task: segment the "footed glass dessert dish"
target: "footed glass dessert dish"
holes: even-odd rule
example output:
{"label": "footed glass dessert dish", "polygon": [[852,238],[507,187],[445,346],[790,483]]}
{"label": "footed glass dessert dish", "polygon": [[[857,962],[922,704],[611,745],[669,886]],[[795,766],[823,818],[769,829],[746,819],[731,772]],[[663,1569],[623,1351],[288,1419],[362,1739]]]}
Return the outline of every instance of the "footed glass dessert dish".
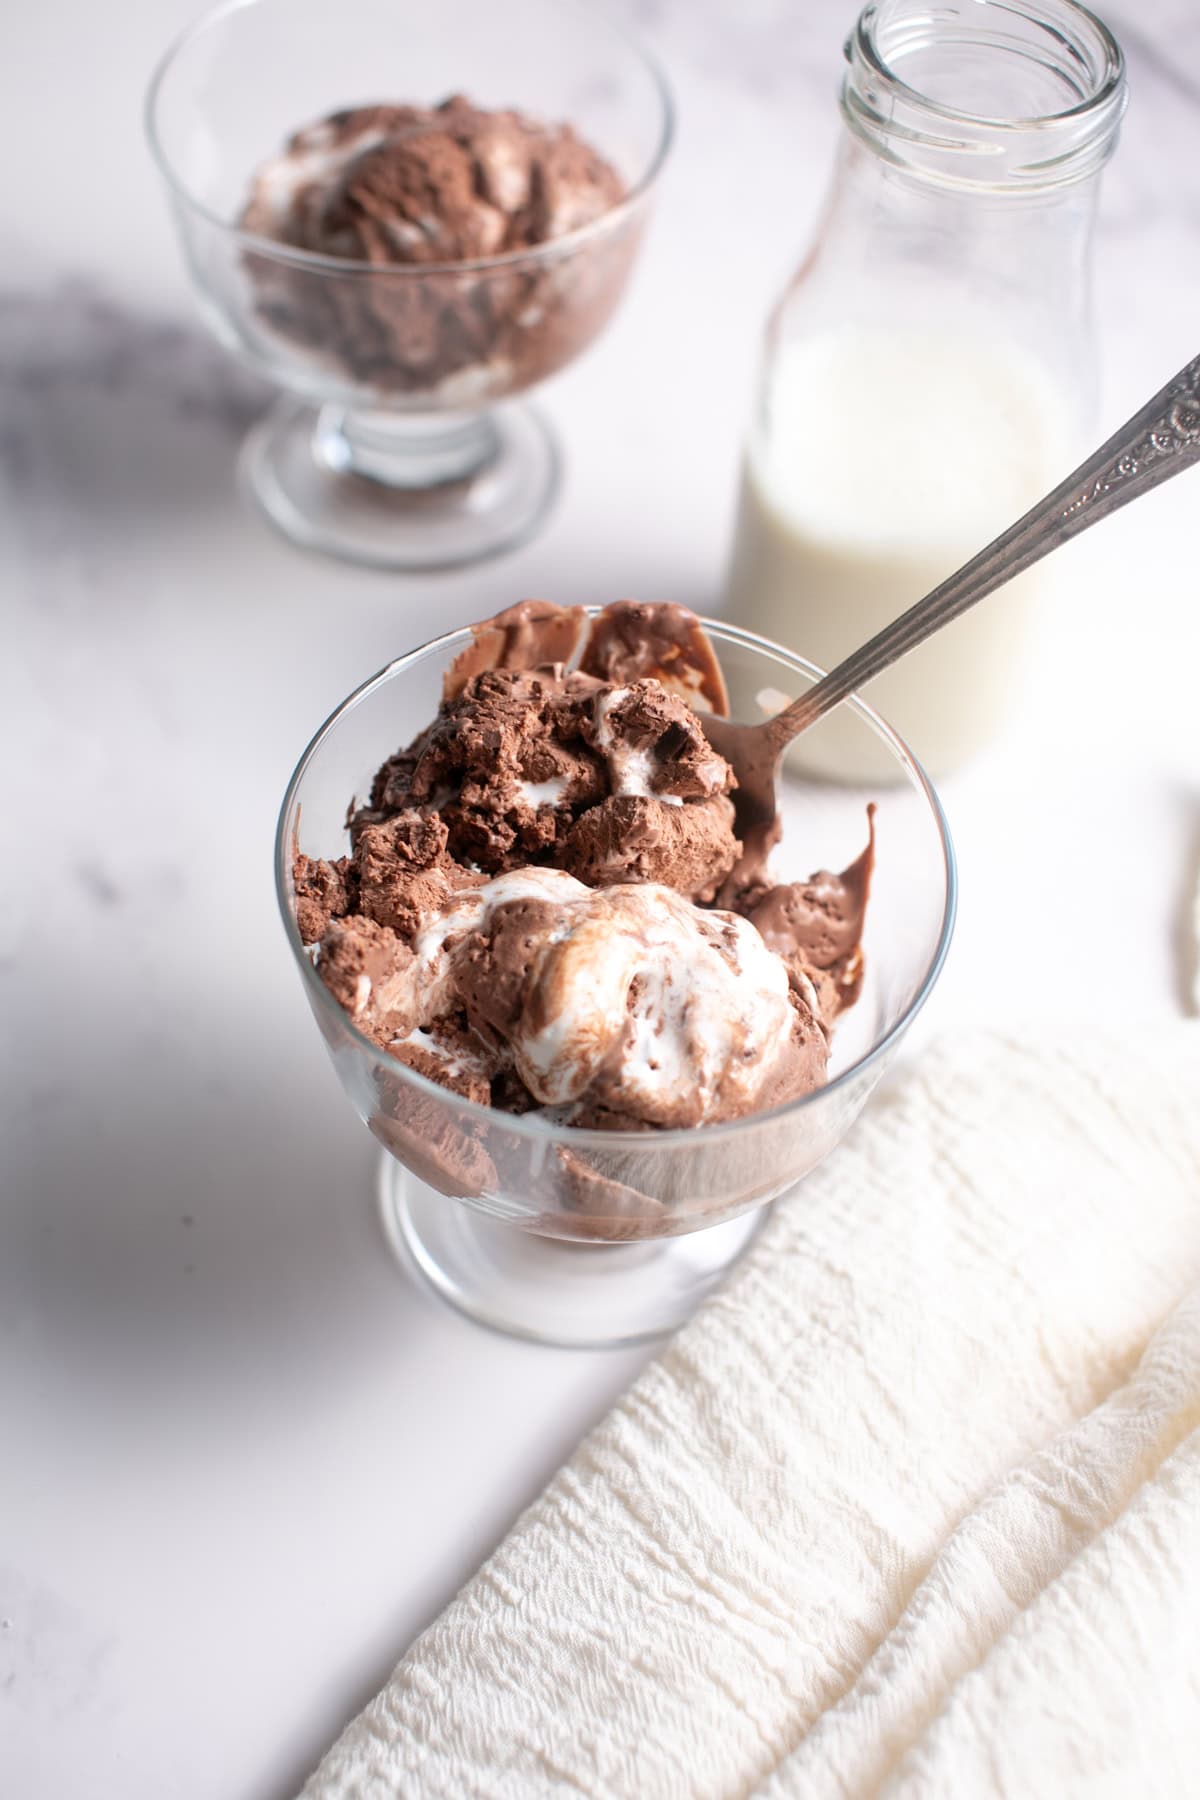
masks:
{"label": "footed glass dessert dish", "polygon": [[555,496],[560,455],[541,414],[518,399],[587,349],[621,299],[672,133],[672,105],[658,66],[601,13],[565,0],[438,0],[230,0],[187,31],[158,67],[147,100],[147,130],[207,322],[228,350],[283,392],[246,441],[241,469],[251,492],[273,523],[296,543],[360,563],[409,571],[467,563],[516,545],[537,530]]}
{"label": "footed glass dessert dish", "polygon": [[[322,979],[297,919],[296,856],[335,859],[348,849],[347,801],[369,796],[377,769],[437,715],[446,675],[477,640],[466,627],[400,657],[354,692],[323,725],[301,758],[283,801],[276,842],[276,880],[284,923],[310,1005],[348,1097],[384,1149],[379,1190],[386,1232],[444,1298],[487,1325],[542,1342],[578,1346],[616,1345],[653,1337],[680,1324],[746,1247],[770,1203],[794,1187],[838,1144],[881,1077],[938,978],[949,944],[956,902],[953,854],[943,811],[924,773],[899,738],[861,701],[845,702],[838,721],[883,747],[898,777],[879,801],[875,822],[875,866],[862,941],[865,975],[856,999],[837,1019],[825,1082],[785,1103],[689,1129],[584,1129],[562,1121],[561,1107],[509,1112],[448,1090],[368,1037]],[[784,777],[782,840],[773,853],[773,880],[805,877],[814,866],[840,869],[862,854],[869,794]],[[728,625],[707,623],[736,718],[754,720],[812,686],[820,671],[788,651]]]}

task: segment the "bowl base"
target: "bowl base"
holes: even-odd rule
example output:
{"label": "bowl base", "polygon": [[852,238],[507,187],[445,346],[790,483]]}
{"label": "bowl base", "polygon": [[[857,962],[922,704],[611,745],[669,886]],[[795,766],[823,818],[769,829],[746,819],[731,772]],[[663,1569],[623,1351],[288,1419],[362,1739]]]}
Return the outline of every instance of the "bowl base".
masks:
{"label": "bowl base", "polygon": [[[484,560],[527,541],[546,519],[558,491],[560,460],[555,437],[536,408],[509,403],[470,421],[414,421],[411,455],[401,455],[406,421],[397,416],[391,450],[394,478],[387,478],[384,461],[367,457],[346,416],[286,394],[275,401],[246,437],[240,461],[241,482],[270,521],[293,543],[344,561],[395,571],[435,570]],[[440,479],[441,469],[453,466],[455,444],[467,435],[480,452],[467,472]]]}
{"label": "bowl base", "polygon": [[619,1347],[654,1339],[680,1326],[722,1279],[755,1238],[770,1208],[763,1207],[694,1233],[633,1243],[595,1243],[543,1237],[449,1199],[420,1182],[390,1155],[383,1156],[379,1177],[380,1210],[388,1242],[401,1261],[414,1266],[442,1298],[477,1322],[501,1332],[546,1345],[579,1348]]}

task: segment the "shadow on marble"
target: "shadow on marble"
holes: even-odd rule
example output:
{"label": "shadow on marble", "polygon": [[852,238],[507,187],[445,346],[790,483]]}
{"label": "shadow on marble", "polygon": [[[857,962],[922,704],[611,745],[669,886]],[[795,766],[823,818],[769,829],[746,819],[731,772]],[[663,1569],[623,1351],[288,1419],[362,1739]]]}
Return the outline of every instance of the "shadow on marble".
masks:
{"label": "shadow on marble", "polygon": [[157,1075],[131,1046],[114,1041],[110,1063],[55,1094],[52,1070],[44,1070],[28,1124],[35,1168],[15,1243],[10,1234],[0,1289],[10,1323],[25,1314],[35,1338],[38,1385],[65,1435],[100,1418],[136,1458],[152,1451],[167,1465],[204,1445],[226,1457],[248,1436],[293,1431],[295,1419],[279,1417],[279,1396],[303,1393],[313,1420],[338,1411],[382,1357],[393,1369],[410,1363],[414,1381],[431,1353],[430,1324],[443,1313],[391,1257],[373,1201],[377,1148],[333,1092],[322,1107],[323,1067],[310,1084],[279,1079],[275,1063],[256,1070],[232,1058],[216,1079],[189,1068],[165,1046]]}
{"label": "shadow on marble", "polygon": [[236,365],[199,327],[131,309],[91,282],[76,278],[48,289],[0,293],[0,475],[16,502],[19,527],[37,545],[78,525],[145,522],[148,511],[227,509],[234,500],[236,448],[247,427],[270,397],[270,390]]}

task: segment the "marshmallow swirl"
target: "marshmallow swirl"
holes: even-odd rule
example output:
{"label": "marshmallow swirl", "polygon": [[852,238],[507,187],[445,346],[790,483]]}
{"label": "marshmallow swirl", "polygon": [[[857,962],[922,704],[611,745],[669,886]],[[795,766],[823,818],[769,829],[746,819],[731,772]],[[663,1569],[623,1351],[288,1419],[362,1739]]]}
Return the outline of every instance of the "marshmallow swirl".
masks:
{"label": "marshmallow swirl", "polygon": [[[569,1119],[597,1108],[620,1112],[635,1123],[662,1127],[695,1125],[740,1115],[760,1104],[774,1087],[794,1087],[798,1060],[814,1063],[818,1080],[827,1049],[813,1010],[789,986],[787,969],[749,922],[733,914],[698,908],[667,887],[651,883],[592,890],[560,870],[528,869],[506,873],[457,897],[418,932],[410,949],[397,943],[394,965],[356,971],[349,1011],[399,1044],[450,1014],[463,1013],[482,1041],[500,1048],[535,1101]],[[322,960],[338,961],[336,926],[322,949]]]}

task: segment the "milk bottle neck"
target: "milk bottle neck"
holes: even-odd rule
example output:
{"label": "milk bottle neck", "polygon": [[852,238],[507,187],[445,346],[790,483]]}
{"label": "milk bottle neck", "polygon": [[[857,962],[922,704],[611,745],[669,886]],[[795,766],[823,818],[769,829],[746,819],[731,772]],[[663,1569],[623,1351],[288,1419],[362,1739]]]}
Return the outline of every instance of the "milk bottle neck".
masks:
{"label": "milk bottle neck", "polygon": [[879,157],[855,135],[847,132],[840,143],[821,227],[801,275],[846,283],[846,301],[859,289],[852,311],[866,304],[873,316],[905,312],[932,324],[953,322],[946,313],[958,314],[960,324],[994,309],[1006,315],[1011,334],[1021,309],[1060,310],[1071,324],[1087,309],[1091,234],[1098,196],[1098,170],[1069,184],[1036,190],[982,190],[931,183]]}
{"label": "milk bottle neck", "polygon": [[981,0],[959,7],[930,7],[927,0],[874,0],[863,9],[845,46],[846,68],[841,91],[841,110],[848,129],[874,158],[926,187],[981,197],[1044,194],[1094,178],[1112,153],[1126,99],[1123,55],[1104,24],[1074,0]]}
{"label": "milk bottle neck", "polygon": [[850,324],[998,337],[1031,350],[1069,389],[1094,389],[1094,347],[1090,335],[1090,240],[1100,173],[1114,145],[1126,97],[1122,54],[1106,28],[1072,0],[980,0],[960,8],[930,8],[927,0],[878,0],[863,11],[847,44],[841,104],[844,128],[822,223],[814,244],[776,311],[768,345],[791,335]]}
{"label": "milk bottle neck", "polygon": [[982,0],[955,13],[920,0],[880,0],[863,12],[848,43],[841,104],[844,126],[825,210],[814,244],[774,313],[768,336],[768,356],[790,337],[846,326],[959,335],[979,342],[1002,341],[1032,354],[1071,397],[1079,431],[1094,424],[1095,352],[1090,309],[1090,244],[1101,171],[1115,143],[1126,94],[1121,53],[1104,27],[1068,0]]}

